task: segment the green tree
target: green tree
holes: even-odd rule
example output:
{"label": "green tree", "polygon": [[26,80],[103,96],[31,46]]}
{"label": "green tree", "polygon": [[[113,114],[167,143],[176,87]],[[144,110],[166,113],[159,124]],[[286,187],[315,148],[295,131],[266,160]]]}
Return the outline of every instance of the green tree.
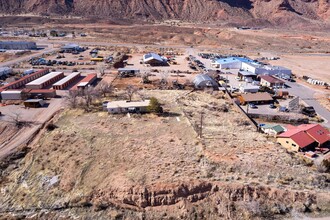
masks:
{"label": "green tree", "polygon": [[158,99],[154,98],[156,97],[151,97],[150,100],[149,106],[147,108],[149,112],[160,113],[164,112],[163,111],[163,108],[162,108],[160,103],[159,103]]}
{"label": "green tree", "polygon": [[50,33],[51,36],[54,37],[58,37],[58,34],[56,30],[51,30]]}

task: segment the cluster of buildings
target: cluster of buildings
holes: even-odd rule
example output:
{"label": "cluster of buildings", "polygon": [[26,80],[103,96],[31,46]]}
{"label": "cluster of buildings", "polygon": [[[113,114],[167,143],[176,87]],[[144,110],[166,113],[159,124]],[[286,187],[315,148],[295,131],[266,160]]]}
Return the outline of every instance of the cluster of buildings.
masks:
{"label": "cluster of buildings", "polygon": [[325,128],[318,124],[301,124],[303,125],[296,126],[288,125],[286,132],[282,133],[277,136],[277,142],[289,150],[297,152],[302,151],[314,151],[318,148],[320,150],[325,149],[330,147],[330,132]]}
{"label": "cluster of buildings", "polygon": [[291,152],[302,152],[306,156],[311,158],[316,157],[317,154],[327,154],[330,150],[330,132],[324,127],[319,124],[302,124],[298,126],[287,125],[286,128],[280,125],[276,125],[262,124],[260,127],[263,132],[269,135],[273,136],[277,138],[277,142]]}
{"label": "cluster of buildings", "polygon": [[32,50],[37,49],[37,46],[35,42],[27,41],[0,41],[0,49],[5,50]]}
{"label": "cluster of buildings", "polygon": [[44,69],[25,76],[13,82],[0,87],[1,99],[3,101],[21,100],[25,100],[33,97],[52,98],[56,97],[56,90],[64,90],[70,86],[74,84],[71,90],[83,89],[95,82],[97,78],[97,74],[90,74],[84,77],[81,76],[80,72],[74,72],[66,76],[65,76],[63,72],[50,72],[49,69]]}
{"label": "cluster of buildings", "polygon": [[280,77],[285,77],[283,78],[289,77],[292,75],[292,71],[289,69],[284,67],[278,66],[266,65],[262,63],[254,61],[250,59],[243,57],[230,57],[226,58],[216,59],[212,61],[211,65],[213,68],[228,69],[240,69],[240,71],[246,71],[241,73],[244,74],[251,74],[251,76],[264,75],[276,75]]}

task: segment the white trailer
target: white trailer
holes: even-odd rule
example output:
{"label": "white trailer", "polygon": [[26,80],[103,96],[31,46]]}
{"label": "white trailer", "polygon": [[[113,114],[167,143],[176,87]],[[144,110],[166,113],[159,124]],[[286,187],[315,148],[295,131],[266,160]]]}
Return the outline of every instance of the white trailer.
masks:
{"label": "white trailer", "polygon": [[35,70],[33,69],[28,69],[30,70],[25,70],[23,74],[24,75],[29,75],[35,72]]}
{"label": "white trailer", "polygon": [[22,98],[22,91],[16,90],[13,90],[9,91],[2,91],[1,94],[2,100],[21,100]]}

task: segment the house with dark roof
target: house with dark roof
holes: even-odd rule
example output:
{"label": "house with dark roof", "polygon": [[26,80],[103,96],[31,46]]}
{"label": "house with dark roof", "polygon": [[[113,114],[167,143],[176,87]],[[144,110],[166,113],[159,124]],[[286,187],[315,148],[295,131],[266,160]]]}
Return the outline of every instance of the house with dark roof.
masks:
{"label": "house with dark roof", "polygon": [[318,124],[304,124],[297,126],[288,126],[287,131],[277,136],[277,142],[279,143],[290,151],[314,151],[316,147],[329,147],[330,139],[330,131]]}
{"label": "house with dark roof", "polygon": [[270,75],[263,75],[259,76],[260,78],[260,85],[273,88],[282,88],[284,86],[285,82]]}
{"label": "house with dark roof", "polygon": [[262,104],[273,103],[274,101],[270,94],[265,92],[257,92],[259,93],[254,93],[242,94],[238,97],[240,101],[241,104],[249,104],[247,103]]}

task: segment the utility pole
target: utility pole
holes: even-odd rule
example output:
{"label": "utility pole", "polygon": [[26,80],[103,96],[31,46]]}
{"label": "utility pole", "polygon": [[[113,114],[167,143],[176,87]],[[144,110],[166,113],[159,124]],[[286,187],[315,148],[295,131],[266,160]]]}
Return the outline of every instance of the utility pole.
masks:
{"label": "utility pole", "polygon": [[202,110],[200,117],[200,126],[199,137],[202,138],[203,130],[203,117],[204,113]]}

